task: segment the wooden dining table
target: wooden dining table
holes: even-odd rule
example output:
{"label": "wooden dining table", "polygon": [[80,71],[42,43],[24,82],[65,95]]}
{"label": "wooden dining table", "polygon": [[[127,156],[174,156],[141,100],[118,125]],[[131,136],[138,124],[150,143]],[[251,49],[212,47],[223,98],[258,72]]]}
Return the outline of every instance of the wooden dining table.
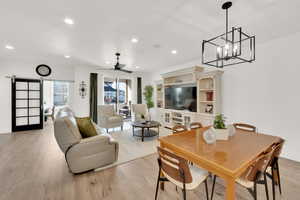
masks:
{"label": "wooden dining table", "polygon": [[[209,127],[188,131],[159,138],[160,145],[162,148],[166,148],[192,162],[196,165],[212,173],[225,180],[226,188],[226,200],[235,200],[235,182],[260,154],[267,150],[273,143],[277,142],[280,138],[275,136],[245,131],[237,129],[235,135],[226,140],[218,140],[213,144],[207,144],[202,137],[204,131],[206,131]],[[165,187],[162,182],[161,188]]]}

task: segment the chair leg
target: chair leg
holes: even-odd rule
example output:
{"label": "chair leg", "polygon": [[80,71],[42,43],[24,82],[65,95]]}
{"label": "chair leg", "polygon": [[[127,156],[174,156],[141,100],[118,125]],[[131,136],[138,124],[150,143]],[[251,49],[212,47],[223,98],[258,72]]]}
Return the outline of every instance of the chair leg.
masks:
{"label": "chair leg", "polygon": [[277,160],[276,163],[276,167],[277,171],[278,183],[280,194],[282,194],[281,185],[280,174],[279,169],[279,165]]}
{"label": "chair leg", "polygon": [[272,166],[272,190],[273,200],[275,200],[275,187],[274,174],[274,170]]}
{"label": "chair leg", "polygon": [[211,200],[213,200],[214,191],[216,179],[216,175],[214,175],[213,178],[213,182],[211,196]]}
{"label": "chair leg", "polygon": [[123,124],[121,127],[121,131],[123,131]]}
{"label": "chair leg", "polygon": [[264,173],[264,181],[265,189],[267,200],[269,200],[268,186],[267,182],[266,173]]}
{"label": "chair leg", "polygon": [[254,186],[254,200],[257,200],[257,185],[255,181]]}
{"label": "chair leg", "polygon": [[186,188],[182,189],[183,195],[183,199],[186,200],[186,189],[184,189]]}
{"label": "chair leg", "polygon": [[156,189],[155,196],[155,200],[157,200],[158,193],[160,178],[160,173],[161,173],[159,169],[159,174],[158,175]]}
{"label": "chair leg", "polygon": [[207,183],[207,179],[205,179],[205,189],[206,195],[206,199],[209,200],[208,187]]}

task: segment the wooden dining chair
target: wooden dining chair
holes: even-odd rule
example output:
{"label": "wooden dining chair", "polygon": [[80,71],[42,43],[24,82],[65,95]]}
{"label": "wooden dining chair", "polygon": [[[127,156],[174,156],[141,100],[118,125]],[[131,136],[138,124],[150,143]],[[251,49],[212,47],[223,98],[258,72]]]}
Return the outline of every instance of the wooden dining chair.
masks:
{"label": "wooden dining chair", "polygon": [[190,124],[190,128],[192,129],[196,129],[203,128],[202,124],[199,122],[194,122]]}
{"label": "wooden dining chair", "polygon": [[[268,189],[267,181],[266,170],[271,161],[272,157],[274,151],[273,150],[269,152],[266,152],[261,155],[255,160],[251,166],[249,166],[247,170],[243,173],[241,177],[236,180],[237,183],[242,186],[246,188],[252,196],[253,196],[254,200],[257,200],[257,184],[263,184],[265,185],[265,189],[267,200],[269,200],[269,196]],[[213,183],[211,196],[211,200],[213,199],[214,190],[215,186],[216,178],[216,174],[213,179]],[[263,176],[263,180],[261,180],[262,178]]]}
{"label": "wooden dining chair", "polygon": [[249,124],[241,123],[234,123],[233,126],[237,129],[238,129],[250,132],[257,132],[257,128],[254,126]]}
{"label": "wooden dining chair", "polygon": [[173,133],[179,133],[184,131],[188,131],[187,130],[186,126],[179,124],[175,125],[172,129]]}
{"label": "wooden dining chair", "polygon": [[201,183],[205,182],[205,189],[207,200],[209,200],[207,182],[208,172],[202,169],[193,166],[189,166],[187,160],[165,149],[157,147],[158,151],[158,160],[159,170],[156,188],[155,199],[156,200],[158,195],[159,185],[161,181],[170,181],[178,187],[182,189],[183,199],[186,200],[186,190],[193,190],[198,187]]}
{"label": "wooden dining chair", "polygon": [[281,184],[279,168],[278,160],[282,150],[284,142],[286,142],[282,139],[280,139],[279,142],[274,144],[273,147],[274,152],[272,156],[272,158],[270,164],[267,169],[267,177],[271,178],[272,182],[272,188],[273,200],[277,199],[276,198],[275,193],[275,185],[278,185],[280,194],[282,194]]}

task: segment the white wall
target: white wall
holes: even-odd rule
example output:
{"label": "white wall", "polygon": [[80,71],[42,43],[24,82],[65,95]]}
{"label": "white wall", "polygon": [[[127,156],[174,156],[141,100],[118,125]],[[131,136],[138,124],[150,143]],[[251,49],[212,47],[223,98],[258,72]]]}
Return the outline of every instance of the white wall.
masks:
{"label": "white wall", "polygon": [[[74,88],[75,86],[74,101],[74,109],[77,116],[82,117],[89,116],[89,84],[90,73],[98,73],[98,105],[99,105],[103,104],[103,100],[104,96],[103,91],[104,83],[104,79],[105,77],[114,78],[119,78],[128,79],[132,80],[132,103],[136,103],[137,99],[137,83],[136,81],[137,77],[142,77],[142,87],[143,89],[145,85],[150,84],[151,84],[151,77],[144,73],[140,72],[135,72],[131,74],[123,73],[124,72],[106,71],[101,71],[97,70],[93,67],[80,66],[75,68],[75,83]],[[87,94],[85,98],[81,98],[79,95],[79,85],[83,80],[87,85]]]}
{"label": "white wall", "polygon": [[[29,61],[3,61],[3,59],[0,63],[0,111],[1,109],[0,116],[0,133],[7,133],[11,132],[11,80],[4,77],[7,76],[16,75],[17,77],[34,78],[39,78],[35,71],[35,67],[37,66],[37,63]],[[49,64],[52,69],[52,74],[48,77],[50,78],[68,80],[74,80],[74,71],[72,67],[67,67],[53,64],[53,65]]]}
{"label": "white wall", "polygon": [[[222,104],[223,112],[227,118],[227,123],[236,122],[244,122],[256,125],[259,132],[279,136],[287,140],[283,150],[283,156],[295,160],[300,161],[299,146],[300,136],[298,124],[300,121],[299,115],[300,111],[299,101],[300,103],[300,92],[299,88],[300,84],[300,64],[299,53],[300,33],[285,37],[277,39],[270,42],[258,45],[256,49],[257,56],[255,62],[251,64],[244,64],[225,68],[225,72],[223,76],[222,90],[223,100]],[[170,67],[163,71],[164,72],[196,65],[201,65],[201,59],[180,65]],[[160,79],[160,72],[152,75],[154,81]]]}

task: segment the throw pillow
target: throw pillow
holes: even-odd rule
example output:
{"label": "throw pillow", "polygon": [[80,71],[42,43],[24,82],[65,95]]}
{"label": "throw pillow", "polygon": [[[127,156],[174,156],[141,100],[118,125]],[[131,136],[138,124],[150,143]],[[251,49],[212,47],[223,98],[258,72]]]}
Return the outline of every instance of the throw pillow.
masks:
{"label": "throw pillow", "polygon": [[89,137],[96,136],[97,134],[97,132],[90,118],[90,117],[77,118],[76,116],[76,121],[80,132],[83,138],[87,138]]}

